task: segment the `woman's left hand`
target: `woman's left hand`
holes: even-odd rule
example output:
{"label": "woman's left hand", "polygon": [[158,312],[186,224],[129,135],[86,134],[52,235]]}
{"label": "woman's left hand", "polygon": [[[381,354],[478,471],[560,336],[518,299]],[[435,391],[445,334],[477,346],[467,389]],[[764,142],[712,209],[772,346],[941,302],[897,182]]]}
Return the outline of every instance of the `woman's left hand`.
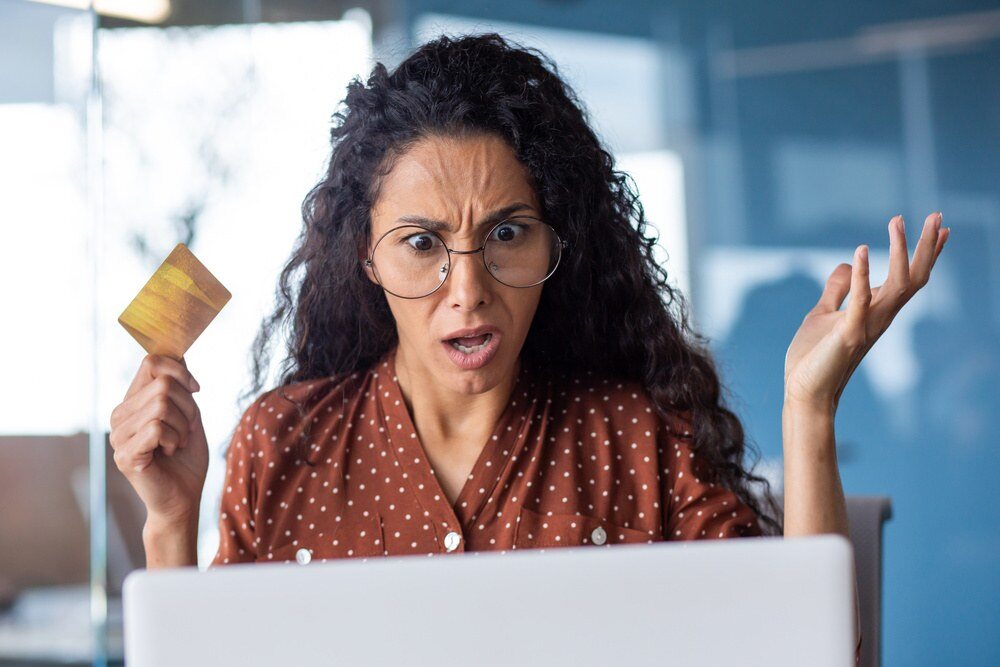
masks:
{"label": "woman's left hand", "polygon": [[[832,272],[817,303],[804,318],[787,351],[785,361],[785,402],[835,411],[843,390],[860,361],[889,325],[902,307],[928,280],[933,266],[949,235],[949,228],[941,229],[941,213],[931,213],[926,220],[911,263],[908,254],[902,216],[896,216],[889,222],[890,246],[890,265],[888,278],[880,287],[870,288],[868,250],[865,244],[855,250],[853,265],[841,262]],[[851,297],[845,310],[838,310],[849,293]]]}

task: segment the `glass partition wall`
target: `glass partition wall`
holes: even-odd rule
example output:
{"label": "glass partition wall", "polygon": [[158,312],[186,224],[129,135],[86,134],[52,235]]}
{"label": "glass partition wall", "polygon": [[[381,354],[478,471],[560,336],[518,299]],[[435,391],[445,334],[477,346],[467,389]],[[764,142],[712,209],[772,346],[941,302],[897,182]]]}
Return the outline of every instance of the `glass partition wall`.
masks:
{"label": "glass partition wall", "polygon": [[0,331],[0,538],[0,664],[89,662],[105,653],[102,627],[106,614],[103,480],[100,474],[102,427],[97,408],[95,301],[98,266],[100,165],[100,99],[93,70],[96,17],[84,3],[66,7],[9,0],[0,3],[0,280],[4,309]]}
{"label": "glass partition wall", "polygon": [[201,507],[197,563],[203,569],[215,554],[224,451],[246,401],[239,401],[250,380],[248,352],[261,319],[270,312],[276,278],[301,227],[301,200],[323,172],[329,151],[329,124],[352,76],[365,76],[372,65],[372,16],[360,9],[251,2],[228,3],[138,2],[121,11],[110,3],[52,3],[0,0],[0,217],[3,233],[0,255],[6,316],[1,331],[4,382],[0,391],[0,663],[121,664],[123,658],[121,590],[127,573],[146,566],[141,534],[146,509],[116,465],[108,439],[111,411],[122,401],[145,353],[116,319],[177,243],[184,243],[233,294],[229,302],[184,357],[203,389],[196,395],[209,440],[210,464]]}
{"label": "glass partition wall", "polygon": [[[352,76],[365,75],[371,64],[371,28],[366,13],[356,12],[327,20],[160,27],[113,27],[99,30],[99,58],[104,110],[104,240],[101,381],[109,390],[99,410],[105,416],[120,402],[145,353],[116,321],[117,316],[177,243],[184,243],[233,295],[231,299],[185,355],[186,364],[203,388],[196,395],[209,441],[210,463],[201,505],[198,546],[198,566],[205,568],[218,548],[218,517],[225,448],[248,401],[239,399],[250,381],[248,353],[262,318],[271,311],[275,281],[301,227],[301,200],[323,172],[329,151],[329,122]],[[140,554],[140,559],[121,568],[121,573],[142,565],[141,523],[131,519],[142,512],[129,488],[121,483],[123,552]],[[108,489],[124,481],[120,475],[110,475]],[[271,341],[280,350],[283,340]]]}

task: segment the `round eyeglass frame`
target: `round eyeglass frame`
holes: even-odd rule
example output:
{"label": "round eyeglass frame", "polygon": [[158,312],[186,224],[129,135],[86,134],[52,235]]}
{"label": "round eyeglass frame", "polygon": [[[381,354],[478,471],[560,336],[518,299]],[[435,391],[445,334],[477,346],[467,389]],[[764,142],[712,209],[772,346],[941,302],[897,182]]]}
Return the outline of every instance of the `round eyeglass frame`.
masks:
{"label": "round eyeglass frame", "polygon": [[[439,233],[417,224],[399,225],[387,231],[380,236],[364,261],[365,266],[372,269],[373,274],[383,290],[399,298],[410,299],[417,299],[430,296],[444,285],[450,275],[452,263],[451,254],[458,254],[462,255],[481,253],[484,265],[487,271],[492,278],[503,285],[515,288],[530,288],[542,283],[552,276],[560,263],[563,249],[568,247],[569,243],[560,237],[552,226],[536,218],[529,216],[511,216],[497,223],[490,228],[482,245],[475,249],[469,250],[456,250],[449,247]],[[383,285],[377,269],[374,264],[374,254],[379,244],[388,235],[402,228],[413,227],[422,230],[426,233],[436,236],[448,253],[447,268],[444,279],[431,291],[419,296],[403,296],[389,290]],[[500,280],[490,269],[486,261],[484,250],[493,232],[499,227],[511,221],[520,219],[526,219],[533,220],[549,228],[557,240],[558,255],[552,268],[545,277],[530,285],[511,285]]]}

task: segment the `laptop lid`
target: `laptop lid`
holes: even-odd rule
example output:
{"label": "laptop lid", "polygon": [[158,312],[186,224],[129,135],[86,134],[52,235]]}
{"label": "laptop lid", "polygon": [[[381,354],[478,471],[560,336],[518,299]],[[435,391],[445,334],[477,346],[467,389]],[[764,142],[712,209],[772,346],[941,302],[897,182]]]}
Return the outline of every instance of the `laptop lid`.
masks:
{"label": "laptop lid", "polygon": [[726,540],[572,547],[447,555],[349,559],[327,562],[233,564],[206,571],[188,568],[131,572],[124,584],[126,663],[134,667],[187,664],[240,665],[256,664],[411,665],[474,664],[479,665],[628,664],[853,665],[853,553],[849,541],[835,534],[788,539],[765,537]]}

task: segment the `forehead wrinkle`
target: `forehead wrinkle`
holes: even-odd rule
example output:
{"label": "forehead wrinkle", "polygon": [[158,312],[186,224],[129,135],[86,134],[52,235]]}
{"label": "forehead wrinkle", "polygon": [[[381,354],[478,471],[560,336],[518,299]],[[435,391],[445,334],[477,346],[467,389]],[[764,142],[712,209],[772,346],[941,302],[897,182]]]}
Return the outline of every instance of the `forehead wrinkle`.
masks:
{"label": "forehead wrinkle", "polygon": [[[454,223],[457,219],[459,228],[468,227],[471,231],[476,222],[494,210],[504,207],[514,201],[521,201],[537,209],[535,193],[527,188],[523,165],[512,158],[507,146],[500,138],[488,137],[458,140],[446,137],[425,140],[417,144],[396,166],[402,167],[395,172],[397,187],[403,191],[387,198],[386,203],[392,202],[399,211],[390,216],[393,222],[406,215],[414,215]],[[414,200],[419,202],[418,210],[411,210]]]}
{"label": "forehead wrinkle", "polygon": [[448,140],[430,140],[423,148],[420,157],[416,160],[422,173],[431,183],[422,185],[421,192],[436,200],[429,206],[433,213],[424,217],[446,220],[455,217],[451,214],[457,209],[461,220],[461,203],[456,207],[456,201],[461,202],[467,193],[468,187],[463,176],[471,171],[465,163],[460,164],[455,168],[456,161],[464,158],[461,151],[449,150],[445,143]]}
{"label": "forehead wrinkle", "polygon": [[472,189],[467,195],[464,214],[470,225],[493,210],[501,208],[516,200],[535,206],[533,193],[525,192],[520,178],[522,174],[522,165],[515,160],[512,165],[510,150],[505,142],[498,138],[489,136],[484,139],[476,142],[473,150],[469,151],[469,167],[461,172],[467,174],[469,185]]}
{"label": "forehead wrinkle", "polygon": [[431,183],[416,183],[422,194],[439,201],[434,202],[433,206],[439,205],[446,207],[445,200],[449,191],[447,160],[441,153],[440,146],[432,141],[427,148],[427,145],[413,161],[416,167],[424,178]]}
{"label": "forehead wrinkle", "polygon": [[430,151],[426,145],[418,144],[416,147],[402,156],[389,175],[382,199],[376,205],[376,211],[389,213],[394,206],[402,211],[386,216],[392,221],[407,213],[414,200],[421,202],[422,213],[431,212],[427,217],[433,218],[440,217],[433,212],[446,210],[447,206],[443,200],[443,195],[449,190],[444,185],[440,169],[435,170],[432,152],[437,154],[436,150]]}
{"label": "forehead wrinkle", "polygon": [[444,216],[435,216],[447,220],[458,220],[459,228],[472,225],[477,218],[476,212],[477,206],[489,178],[489,151],[485,149],[482,141],[464,142],[445,140],[434,144],[433,151],[437,176],[434,183],[440,187],[439,192],[443,201],[442,211],[448,211]]}
{"label": "forehead wrinkle", "polygon": [[490,194],[492,172],[498,171],[494,151],[483,141],[462,142],[446,140],[431,142],[422,156],[427,162],[420,165],[422,172],[434,185],[423,191],[433,196],[436,201],[429,207],[435,214],[422,216],[451,222],[457,220],[459,229],[472,226],[491,210],[487,206],[488,200],[497,199]]}

